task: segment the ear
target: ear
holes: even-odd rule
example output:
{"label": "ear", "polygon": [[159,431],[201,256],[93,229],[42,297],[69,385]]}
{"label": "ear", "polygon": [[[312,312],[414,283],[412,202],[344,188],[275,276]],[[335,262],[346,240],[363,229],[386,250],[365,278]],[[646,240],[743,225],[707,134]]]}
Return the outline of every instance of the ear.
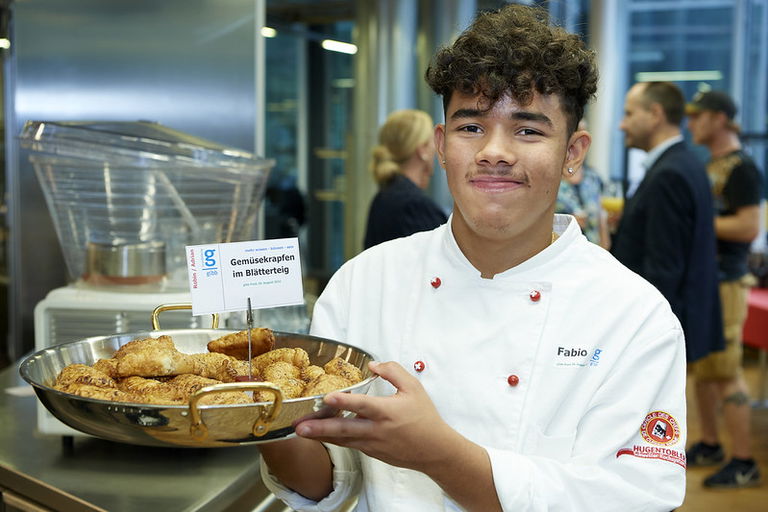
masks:
{"label": "ear", "polygon": [[571,168],[575,171],[574,174],[580,172],[581,169],[591,143],[591,136],[586,130],[580,130],[575,132],[570,136],[567,149],[565,162],[561,173],[564,178],[568,178],[572,176],[566,171]]}
{"label": "ear", "polygon": [[445,159],[445,124],[436,124],[434,132],[434,136],[435,148],[437,152],[440,165],[444,170],[445,167],[444,163]]}
{"label": "ear", "polygon": [[656,102],[649,104],[648,110],[651,114],[657,125],[663,123],[667,122],[666,115],[661,104]]}
{"label": "ear", "polygon": [[417,152],[419,159],[425,162],[429,163],[430,159],[430,148],[432,141],[428,139],[427,141],[422,144],[417,148]]}
{"label": "ear", "polygon": [[713,118],[714,116],[715,123],[718,128],[722,128],[727,127],[730,121],[724,111],[718,111],[712,113]]}

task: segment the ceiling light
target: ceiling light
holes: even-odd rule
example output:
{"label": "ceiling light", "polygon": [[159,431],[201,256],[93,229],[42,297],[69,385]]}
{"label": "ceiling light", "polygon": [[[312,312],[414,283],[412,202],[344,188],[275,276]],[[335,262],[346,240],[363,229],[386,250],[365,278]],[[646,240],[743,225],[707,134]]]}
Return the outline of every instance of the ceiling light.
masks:
{"label": "ceiling light", "polygon": [[357,46],[353,44],[343,42],[329,39],[324,39],[321,43],[322,48],[331,51],[339,52],[349,54],[357,54]]}
{"label": "ceiling light", "polygon": [[277,36],[277,32],[274,28],[268,27],[264,26],[266,27],[262,27],[260,31],[262,36],[268,38],[273,38]]}
{"label": "ceiling light", "polygon": [[702,71],[675,71],[653,72],[640,72],[635,75],[637,82],[668,81],[713,81],[722,80],[723,77],[721,72],[716,70],[706,70]]}

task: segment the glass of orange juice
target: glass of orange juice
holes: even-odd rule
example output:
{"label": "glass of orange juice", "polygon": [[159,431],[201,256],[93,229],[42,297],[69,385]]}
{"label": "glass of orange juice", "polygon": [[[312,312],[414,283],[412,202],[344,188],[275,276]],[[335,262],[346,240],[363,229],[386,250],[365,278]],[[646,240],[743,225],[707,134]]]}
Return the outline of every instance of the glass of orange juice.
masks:
{"label": "glass of orange juice", "polygon": [[620,184],[615,182],[608,182],[605,186],[600,199],[602,208],[609,214],[618,214],[623,210],[624,204],[624,199],[621,190]]}

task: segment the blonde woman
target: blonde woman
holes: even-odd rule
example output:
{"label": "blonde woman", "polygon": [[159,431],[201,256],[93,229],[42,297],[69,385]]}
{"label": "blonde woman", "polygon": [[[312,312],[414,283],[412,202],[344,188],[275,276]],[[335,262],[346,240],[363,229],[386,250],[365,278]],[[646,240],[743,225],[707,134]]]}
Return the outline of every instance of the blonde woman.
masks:
{"label": "blonde woman", "polygon": [[374,198],[370,208],[364,244],[366,249],[385,241],[432,229],[446,222],[446,215],[423,191],[429,184],[433,171],[435,152],[433,133],[433,121],[427,113],[417,110],[400,110],[391,114],[379,131],[379,145],[373,149],[370,168],[380,190]]}

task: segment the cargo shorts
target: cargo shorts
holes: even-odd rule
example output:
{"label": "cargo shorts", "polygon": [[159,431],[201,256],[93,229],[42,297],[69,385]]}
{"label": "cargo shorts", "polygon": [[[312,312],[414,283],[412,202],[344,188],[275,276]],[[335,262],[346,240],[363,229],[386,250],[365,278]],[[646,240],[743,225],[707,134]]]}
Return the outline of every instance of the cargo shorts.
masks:
{"label": "cargo shorts", "polygon": [[735,378],[741,373],[743,352],[742,335],[748,308],[748,295],[750,287],[754,284],[754,277],[749,274],[740,279],[720,282],[719,289],[721,303],[725,344],[724,350],[712,353],[699,360],[691,362],[691,369],[696,379],[700,381],[715,380],[729,380]]}

